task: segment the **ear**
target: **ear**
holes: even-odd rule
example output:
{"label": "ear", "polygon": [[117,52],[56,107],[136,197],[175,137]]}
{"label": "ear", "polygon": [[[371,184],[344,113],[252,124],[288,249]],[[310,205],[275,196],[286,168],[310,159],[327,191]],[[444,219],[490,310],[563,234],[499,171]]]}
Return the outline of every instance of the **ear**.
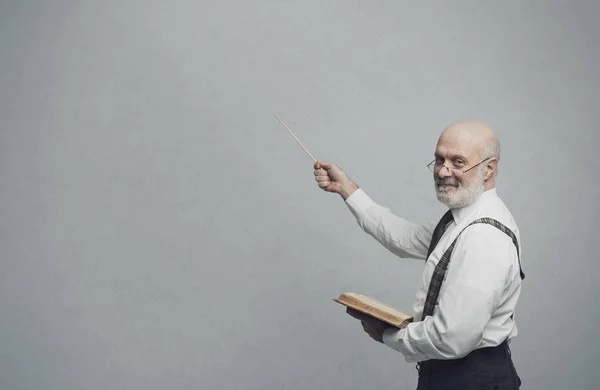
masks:
{"label": "ear", "polygon": [[493,178],[496,171],[497,170],[498,160],[496,157],[492,157],[487,161],[485,166],[486,172],[484,177],[484,181],[486,182]]}

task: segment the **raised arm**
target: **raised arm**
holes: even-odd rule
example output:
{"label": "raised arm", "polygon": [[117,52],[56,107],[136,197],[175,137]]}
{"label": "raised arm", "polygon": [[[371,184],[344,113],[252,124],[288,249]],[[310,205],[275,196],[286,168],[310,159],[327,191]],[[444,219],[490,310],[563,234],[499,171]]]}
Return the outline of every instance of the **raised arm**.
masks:
{"label": "raised arm", "polygon": [[315,179],[321,189],[333,193],[338,193],[344,200],[356,218],[360,227],[393,253],[403,258],[407,257],[421,259],[425,259],[435,224],[423,225],[414,224],[393,214],[389,209],[375,203],[355,182],[351,180],[341,168],[334,164],[323,162],[316,162],[314,168]]}

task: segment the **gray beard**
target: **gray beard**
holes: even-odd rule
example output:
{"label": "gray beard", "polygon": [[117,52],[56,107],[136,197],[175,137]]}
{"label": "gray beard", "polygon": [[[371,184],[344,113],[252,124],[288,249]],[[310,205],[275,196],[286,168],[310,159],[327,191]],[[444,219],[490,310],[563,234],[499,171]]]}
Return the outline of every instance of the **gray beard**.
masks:
{"label": "gray beard", "polygon": [[[469,186],[464,186],[454,179],[453,178],[445,179],[435,178],[434,183],[437,197],[440,202],[452,209],[463,207],[475,202],[485,190],[484,176],[485,176],[483,169],[477,169],[477,176],[475,181]],[[444,184],[458,185],[452,193],[449,193],[443,189],[440,189],[439,185]]]}

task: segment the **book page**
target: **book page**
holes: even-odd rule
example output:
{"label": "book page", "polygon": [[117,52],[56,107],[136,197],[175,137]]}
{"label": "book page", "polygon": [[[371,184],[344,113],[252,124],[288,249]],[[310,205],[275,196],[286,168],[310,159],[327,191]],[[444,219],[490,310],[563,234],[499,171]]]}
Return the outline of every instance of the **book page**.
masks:
{"label": "book page", "polygon": [[412,322],[412,317],[402,312],[387,305],[380,301],[362,294],[350,293],[343,293],[335,301],[344,305],[355,309],[396,326],[403,327],[409,322]]}

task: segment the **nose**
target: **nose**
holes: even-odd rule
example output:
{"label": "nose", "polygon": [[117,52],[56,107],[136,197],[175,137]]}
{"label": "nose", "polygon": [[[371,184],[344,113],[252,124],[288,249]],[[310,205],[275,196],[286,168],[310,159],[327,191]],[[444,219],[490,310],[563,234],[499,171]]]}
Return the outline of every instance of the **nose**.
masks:
{"label": "nose", "polygon": [[452,176],[452,173],[444,164],[439,170],[436,175],[440,178],[447,178]]}

